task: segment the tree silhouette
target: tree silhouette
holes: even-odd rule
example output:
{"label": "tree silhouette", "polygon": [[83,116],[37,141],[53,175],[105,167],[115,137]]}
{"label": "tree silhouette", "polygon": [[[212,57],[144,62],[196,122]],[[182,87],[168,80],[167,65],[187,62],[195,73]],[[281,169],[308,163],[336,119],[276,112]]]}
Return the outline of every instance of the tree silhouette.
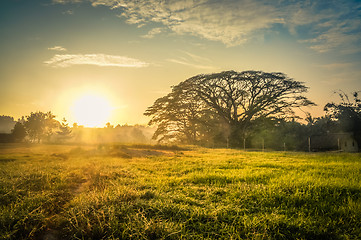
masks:
{"label": "tree silhouette", "polygon": [[147,116],[153,116],[148,125],[157,124],[157,128],[153,136],[153,139],[159,139],[159,141],[170,141],[179,140],[186,143],[195,143],[199,140],[199,136],[204,125],[206,125],[206,117],[211,118],[216,115],[209,108],[200,98],[196,92],[188,91],[180,85],[173,87],[172,92],[165,96],[156,100],[154,104],[148,108],[144,114]]}
{"label": "tree silhouette", "polygon": [[16,142],[20,142],[23,141],[23,140],[26,136],[27,135],[26,130],[24,126],[21,122],[16,122],[15,126],[14,127],[11,132],[12,132],[12,136],[14,141]]}
{"label": "tree silhouette", "polygon": [[73,136],[71,136],[72,130],[70,128],[68,123],[66,119],[64,118],[63,118],[61,123],[59,127],[59,130],[57,131],[58,137],[60,141],[65,141],[70,138]]}
{"label": "tree silhouette", "polygon": [[188,79],[173,87],[171,93],[164,97],[156,100],[155,103],[146,110],[145,115],[153,117],[148,124],[158,124],[158,128],[154,137],[174,135],[179,138],[176,134],[171,134],[172,132],[181,134],[181,136],[189,139],[203,134],[200,130],[211,126],[218,126],[226,124],[229,131],[229,138],[231,146],[241,146],[244,138],[248,135],[250,130],[259,122],[267,118],[283,118],[294,115],[293,108],[315,104],[302,95],[309,89],[301,82],[296,81],[282,73],[268,73],[260,71],[246,71],[242,72],[228,71],[219,73],[198,75]]}
{"label": "tree silhouette", "polygon": [[0,118],[0,133],[10,133],[11,129],[13,129],[14,126],[16,122],[15,122],[13,117],[9,116],[1,115]]}
{"label": "tree silhouette", "polygon": [[344,92],[340,91],[338,94],[341,100],[340,104],[332,102],[327,104],[324,109],[329,117],[333,120],[337,120],[338,126],[341,131],[348,132],[352,132],[357,140],[359,146],[361,146],[361,100],[359,94],[361,91],[355,92],[352,95],[352,99]]}
{"label": "tree silhouette", "polygon": [[32,112],[28,117],[27,115],[24,125],[26,129],[28,135],[31,141],[35,141],[39,142],[45,139],[49,140],[51,135],[53,134],[53,130],[59,126],[59,122],[53,118],[55,118],[55,116],[50,111],[45,113],[40,111],[36,112]]}

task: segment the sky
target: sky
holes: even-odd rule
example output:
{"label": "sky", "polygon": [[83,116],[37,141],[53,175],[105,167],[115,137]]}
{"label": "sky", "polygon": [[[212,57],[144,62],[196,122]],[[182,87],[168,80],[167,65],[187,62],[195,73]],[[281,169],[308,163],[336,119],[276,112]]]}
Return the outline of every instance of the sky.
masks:
{"label": "sky", "polygon": [[146,124],[149,119],[142,114],[156,99],[165,95],[171,91],[171,87],[195,75],[232,70],[238,71],[257,70],[268,72],[282,72],[309,87],[308,98],[318,105],[302,109],[317,117],[323,115],[323,107],[327,102],[338,101],[336,91],[341,90],[346,93],[361,90],[361,2],[349,0],[310,1],[256,0],[165,0],[161,1],[149,0],[2,0],[0,11],[0,115],[10,115],[16,119],[36,111],[52,111],[60,121],[64,116],[68,121],[91,126],[74,112],[87,106],[81,104],[88,98],[96,115],[107,115],[96,124],[99,128],[107,122],[114,124]]}

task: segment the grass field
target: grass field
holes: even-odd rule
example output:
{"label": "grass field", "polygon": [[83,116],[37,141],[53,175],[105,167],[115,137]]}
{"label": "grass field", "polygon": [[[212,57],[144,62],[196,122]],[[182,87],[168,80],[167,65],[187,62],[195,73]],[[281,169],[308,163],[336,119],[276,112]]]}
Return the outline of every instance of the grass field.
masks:
{"label": "grass field", "polygon": [[194,148],[189,149],[143,146],[80,146],[36,145],[0,145],[0,238],[5,239],[361,239],[361,154],[331,153],[247,152],[238,150]]}

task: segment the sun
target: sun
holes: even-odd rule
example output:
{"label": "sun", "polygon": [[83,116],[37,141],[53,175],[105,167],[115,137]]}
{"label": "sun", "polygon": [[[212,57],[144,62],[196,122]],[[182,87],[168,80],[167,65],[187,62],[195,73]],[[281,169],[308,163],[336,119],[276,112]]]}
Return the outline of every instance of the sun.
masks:
{"label": "sun", "polygon": [[92,94],[85,94],[75,100],[71,108],[72,114],[75,120],[75,122],[86,127],[103,127],[108,122],[112,112],[112,107],[110,103],[107,98],[100,95]]}

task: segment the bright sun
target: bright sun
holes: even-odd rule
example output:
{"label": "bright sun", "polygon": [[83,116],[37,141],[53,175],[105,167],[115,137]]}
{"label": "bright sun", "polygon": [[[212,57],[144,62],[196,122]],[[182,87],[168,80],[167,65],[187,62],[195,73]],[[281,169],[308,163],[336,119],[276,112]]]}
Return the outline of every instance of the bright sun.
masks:
{"label": "bright sun", "polygon": [[105,126],[106,122],[108,122],[112,111],[112,107],[106,98],[99,95],[91,94],[87,94],[82,96],[75,100],[71,109],[76,122],[80,125],[84,125],[86,127],[101,127]]}

